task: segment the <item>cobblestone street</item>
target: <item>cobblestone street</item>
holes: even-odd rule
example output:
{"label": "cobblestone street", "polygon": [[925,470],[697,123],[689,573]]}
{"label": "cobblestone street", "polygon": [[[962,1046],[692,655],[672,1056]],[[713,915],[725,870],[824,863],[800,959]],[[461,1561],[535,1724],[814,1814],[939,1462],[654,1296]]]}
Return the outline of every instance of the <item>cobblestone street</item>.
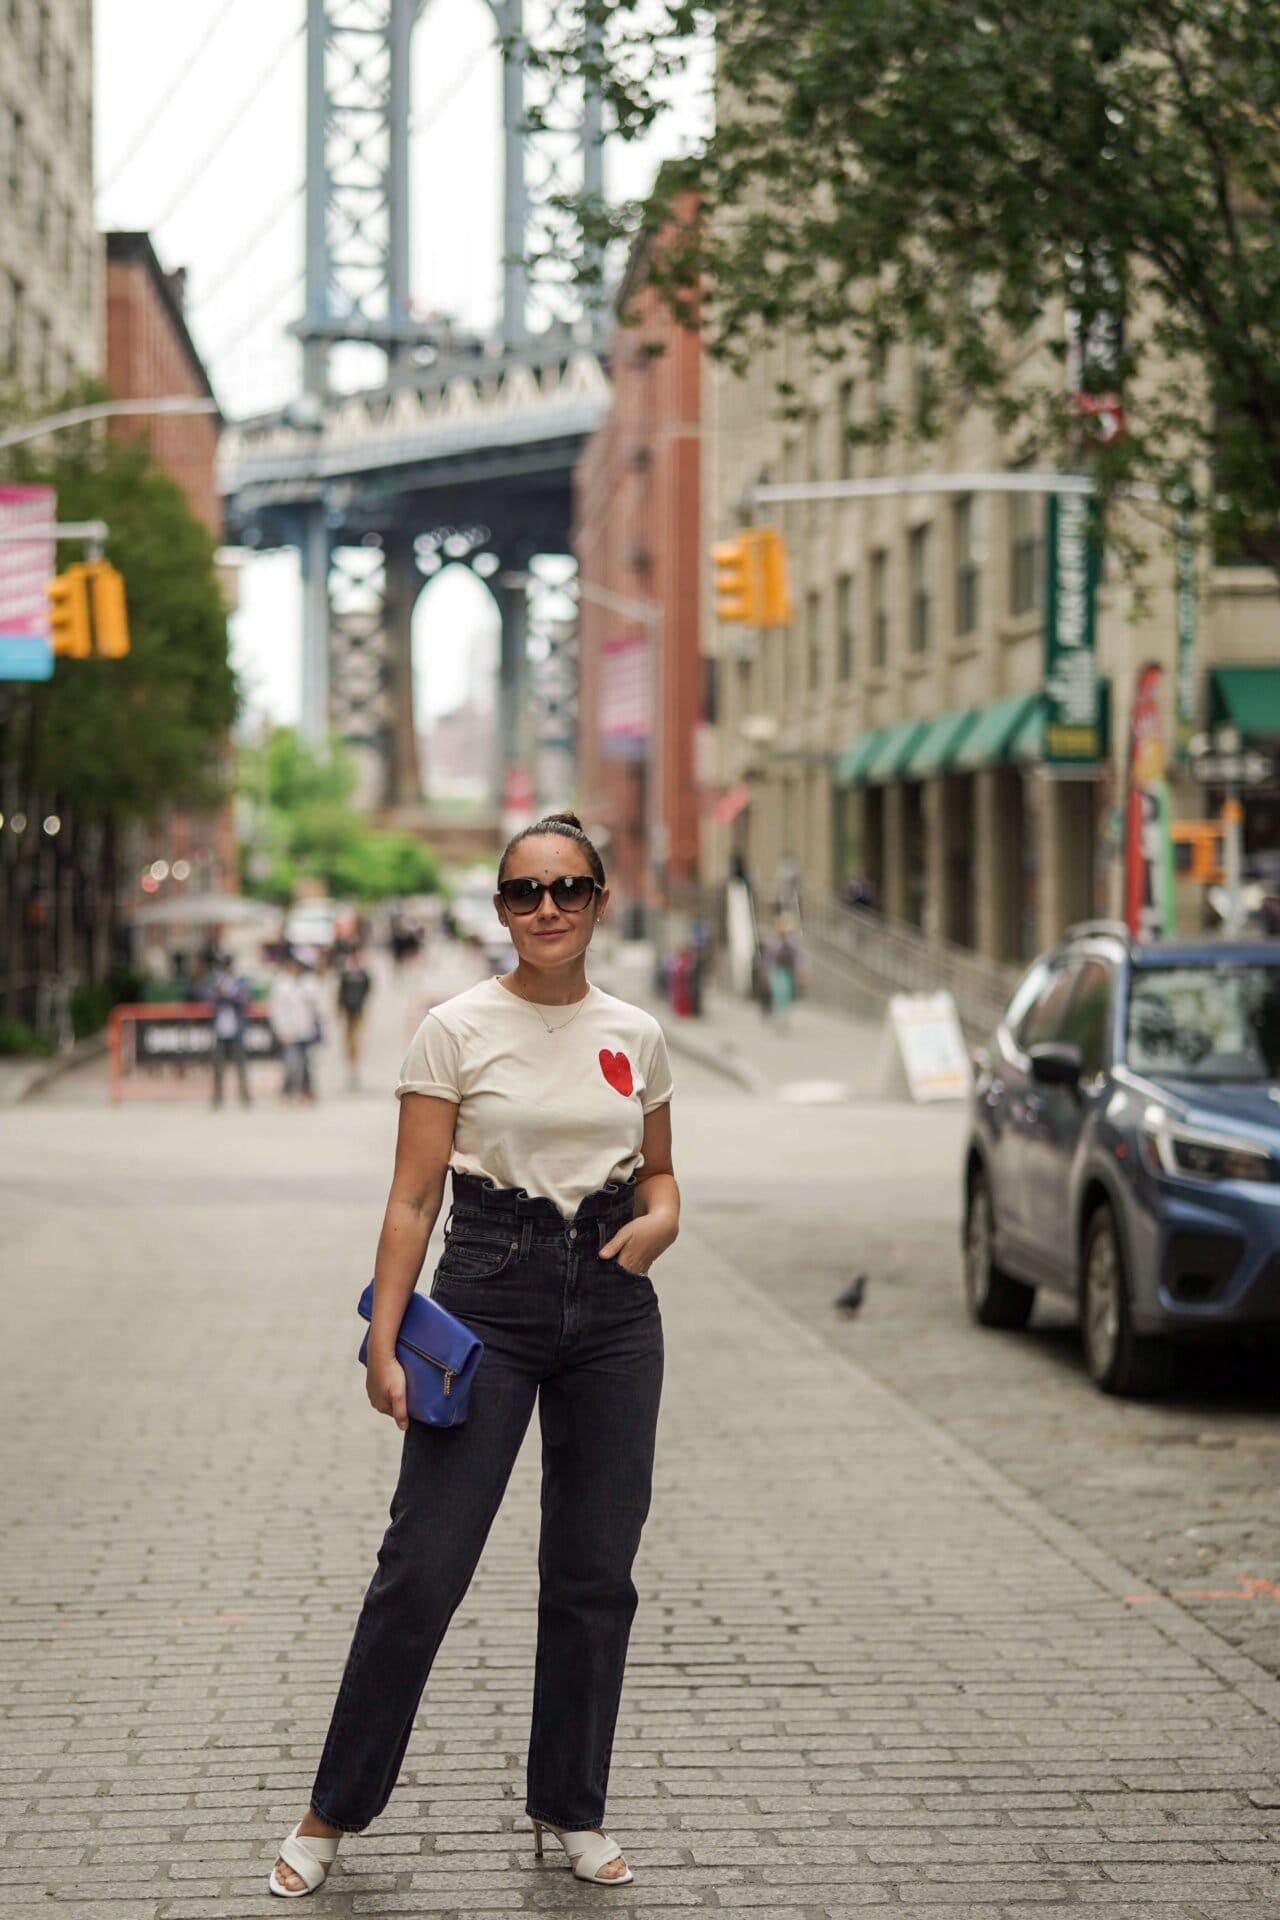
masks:
{"label": "cobblestone street", "polygon": [[[537,1458],[527,1449],[481,1569],[430,1682],[402,1782],[383,1821],[345,1846],[317,1914],[671,1913],[1010,1920],[1052,1912],[1213,1920],[1280,1910],[1280,1683],[1173,1600],[1148,1601],[1129,1559],[1110,1552],[919,1405],[912,1342],[901,1338],[895,1372],[873,1298],[866,1327],[834,1333],[819,1322],[804,1212],[835,1216],[834,1188],[855,1165],[881,1242],[896,1208],[907,1262],[941,1249],[953,1117],[849,1105],[834,1118],[748,1097],[678,1059],[677,1162],[687,1193],[686,1232],[656,1271],[667,1330],[668,1370],[655,1503],[637,1575],[641,1595],[608,1814],[638,1877],[617,1893],[580,1886],[555,1862],[536,1867],[521,1810],[534,1629]],[[143,1102],[109,1110],[92,1069],[0,1117],[0,1255],[7,1278],[4,1832],[0,1912],[121,1920],[232,1920],[269,1911],[264,1879],[278,1838],[300,1813],[395,1474],[397,1435],[368,1411],[357,1366],[355,1298],[368,1276],[396,1123],[389,1087],[410,1008],[384,985],[364,1095],[332,1095],[311,1112]],[[902,1149],[922,1140],[914,1209]]]}

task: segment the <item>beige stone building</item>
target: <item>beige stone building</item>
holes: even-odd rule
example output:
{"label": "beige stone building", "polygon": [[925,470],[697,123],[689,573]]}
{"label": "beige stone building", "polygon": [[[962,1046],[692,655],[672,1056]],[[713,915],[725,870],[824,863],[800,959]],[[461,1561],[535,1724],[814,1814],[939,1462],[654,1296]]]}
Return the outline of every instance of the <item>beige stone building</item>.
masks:
{"label": "beige stone building", "polygon": [[101,371],[103,350],[100,243],[94,227],[92,164],[92,0],[0,0],[0,386],[15,386],[35,401],[61,392],[76,379]]}
{"label": "beige stone building", "polygon": [[[887,409],[906,428],[922,405],[931,366],[911,349],[896,349],[877,366],[860,359],[815,372],[797,349],[760,360],[744,379],[708,369],[703,471],[704,535],[710,543],[750,520],[781,526],[790,558],[794,618],[788,631],[760,632],[716,623],[709,566],[701,630],[715,688],[714,713],[700,743],[703,881],[714,886],[739,856],[766,902],[783,860],[796,860],[809,896],[835,896],[853,876],[865,876],[884,915],[995,961],[1016,962],[1056,938],[1071,920],[1121,911],[1123,808],[1130,706],[1138,668],[1149,659],[1162,664],[1165,738],[1176,735],[1177,617],[1172,531],[1153,509],[1130,523],[1150,550],[1136,581],[1110,565],[1098,591],[1096,659],[1100,681],[1101,758],[1067,772],[1044,765],[1045,495],[925,490],[925,476],[1008,474],[1016,453],[984,412],[969,411],[929,444],[904,431],[883,451],[855,444],[846,432]],[[1263,741],[1280,726],[1280,605],[1273,576],[1264,569],[1216,571],[1198,566],[1195,703],[1198,723],[1231,716]],[[894,497],[768,505],[750,500],[756,486],[914,477],[923,490]],[[1275,791],[1249,801],[1249,851],[1280,845]],[[1174,817],[1197,817],[1217,801],[1178,775],[1173,784]],[[1055,365],[1042,340],[1028,349],[1022,378],[1050,378]],[[803,402],[800,420],[781,417],[778,376],[792,381]]]}

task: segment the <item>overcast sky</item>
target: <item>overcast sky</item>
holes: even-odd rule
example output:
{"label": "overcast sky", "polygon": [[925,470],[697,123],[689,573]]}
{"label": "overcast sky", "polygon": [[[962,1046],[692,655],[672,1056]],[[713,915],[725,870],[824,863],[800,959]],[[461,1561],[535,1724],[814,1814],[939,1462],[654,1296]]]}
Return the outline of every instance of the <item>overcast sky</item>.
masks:
{"label": "overcast sky", "polygon": [[[99,227],[149,230],[163,266],[187,268],[188,321],[226,415],[233,417],[281,404],[299,388],[299,350],[284,329],[302,309],[304,118],[303,0],[95,0],[96,172]],[[430,0],[415,34],[412,85],[412,294],[416,308],[448,313],[465,326],[488,329],[496,317],[500,292],[500,66],[489,9],[475,0]],[[298,718],[300,606],[295,556],[283,554],[253,558],[241,571],[241,610],[233,624],[233,651],[251,704],[283,721]],[[414,626],[418,712],[447,710],[466,692],[466,661],[473,645],[490,645],[497,626],[491,600],[471,577],[456,568],[420,600]],[[695,115],[691,103],[650,151],[609,154],[611,192],[643,192],[659,154],[688,139]]]}

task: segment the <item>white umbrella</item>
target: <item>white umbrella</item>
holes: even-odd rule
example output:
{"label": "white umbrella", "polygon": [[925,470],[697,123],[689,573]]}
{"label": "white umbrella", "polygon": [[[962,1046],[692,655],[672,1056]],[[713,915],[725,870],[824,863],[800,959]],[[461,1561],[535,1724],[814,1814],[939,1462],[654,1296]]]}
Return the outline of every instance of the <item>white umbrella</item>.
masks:
{"label": "white umbrella", "polygon": [[141,928],[169,926],[197,927],[278,923],[281,916],[279,908],[269,903],[248,899],[238,895],[207,894],[147,903],[128,916],[129,923]]}

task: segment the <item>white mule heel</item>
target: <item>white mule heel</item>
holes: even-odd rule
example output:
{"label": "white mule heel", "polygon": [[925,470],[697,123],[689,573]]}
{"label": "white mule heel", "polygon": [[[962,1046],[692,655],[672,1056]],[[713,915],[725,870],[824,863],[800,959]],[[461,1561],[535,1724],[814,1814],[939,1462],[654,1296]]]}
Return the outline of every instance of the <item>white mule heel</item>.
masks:
{"label": "white mule heel", "polygon": [[300,1898],[311,1894],[324,1884],[337,1853],[340,1838],[301,1834],[296,1826],[281,1844],[278,1857],[305,1882],[302,1888],[288,1888],[277,1880],[277,1867],[273,1865],[268,1881],[269,1890],[274,1894],[288,1898]]}
{"label": "white mule heel", "polygon": [[535,1859],[544,1858],[543,1835],[547,1830],[558,1840],[569,1860],[574,1876],[580,1880],[603,1886],[623,1886],[633,1881],[634,1877],[629,1868],[620,1877],[601,1876],[601,1868],[623,1857],[622,1849],[610,1837],[591,1830],[558,1832],[543,1822],[533,1818],[532,1822],[535,1839]]}

